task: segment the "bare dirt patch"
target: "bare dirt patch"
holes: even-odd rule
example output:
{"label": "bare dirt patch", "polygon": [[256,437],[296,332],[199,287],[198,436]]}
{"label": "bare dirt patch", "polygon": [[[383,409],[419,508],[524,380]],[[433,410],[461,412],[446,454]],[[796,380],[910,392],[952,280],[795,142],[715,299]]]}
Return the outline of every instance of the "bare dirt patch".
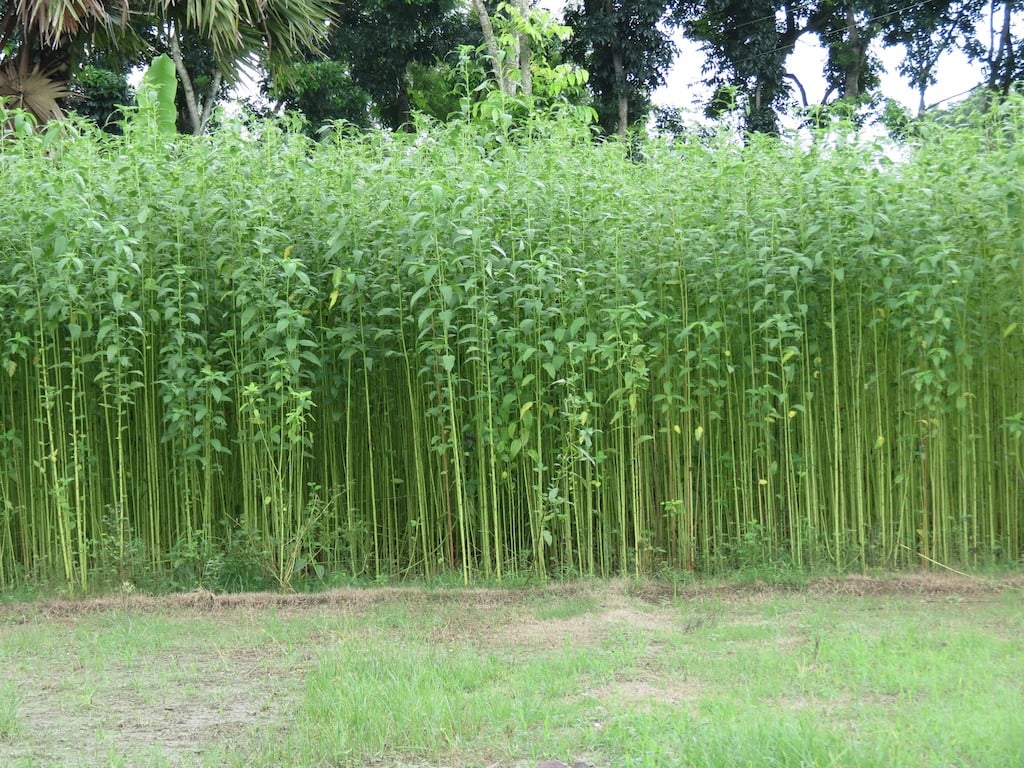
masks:
{"label": "bare dirt patch", "polygon": [[930,571],[913,573],[896,573],[879,576],[850,575],[817,579],[804,584],[791,586],[767,583],[762,581],[738,584],[725,583],[721,584],[671,585],[652,583],[638,585],[630,589],[630,593],[642,601],[656,604],[681,598],[694,599],[713,597],[724,601],[755,598],[770,598],[785,594],[801,593],[816,597],[842,596],[865,597],[869,596],[938,598],[955,597],[970,599],[992,599],[1003,593],[1024,591],[1024,572],[1007,574],[996,577],[974,577],[947,572]]}
{"label": "bare dirt patch", "polygon": [[[31,766],[156,765],[172,767],[199,765],[212,754],[252,743],[257,727],[265,734],[286,729],[298,704],[294,688],[265,668],[266,658],[236,653],[178,660],[172,652],[157,658],[142,658],[137,664],[115,666],[95,671],[78,669],[43,678],[37,674],[17,675],[19,736],[10,746],[0,743],[0,764],[10,765],[21,759]],[[297,676],[303,676],[302,669],[292,669]]]}
{"label": "bare dirt patch", "polygon": [[660,679],[634,679],[618,680],[613,683],[597,687],[584,694],[610,706],[625,704],[635,708],[648,708],[663,704],[673,706],[688,704],[693,705],[699,700],[705,689],[699,681],[682,678],[670,680]]}
{"label": "bare dirt patch", "polygon": [[[10,620],[41,615],[51,618],[124,610],[143,613],[185,612],[203,614],[225,612],[263,612],[269,610],[304,612],[316,609],[358,612],[383,604],[448,605],[484,609],[514,606],[546,598],[598,595],[608,609],[637,613],[628,601],[631,597],[652,605],[667,604],[675,601],[713,598],[725,601],[803,593],[815,596],[868,596],[992,598],[1009,591],[1024,591],[1024,573],[987,577],[972,577],[943,572],[897,573],[877,577],[855,575],[818,579],[804,585],[786,586],[757,581],[743,584],[724,583],[664,584],[660,582],[560,583],[528,588],[458,588],[388,587],[342,588],[316,593],[262,593],[216,594],[205,590],[158,596],[138,594],[0,604],[0,617]],[[628,617],[643,621],[645,615]]]}
{"label": "bare dirt patch", "polygon": [[[521,600],[508,602],[496,609],[474,602],[458,601],[459,613],[431,634],[431,638],[442,643],[470,642],[482,646],[499,645],[529,652],[555,650],[569,645],[582,646],[597,644],[615,632],[632,631],[655,633],[693,629],[704,624],[707,617],[698,616],[681,621],[677,610],[667,600],[654,604],[639,600],[630,594],[632,588],[626,581],[601,584],[554,585],[549,588],[530,590]],[[564,611],[571,615],[559,615]]]}

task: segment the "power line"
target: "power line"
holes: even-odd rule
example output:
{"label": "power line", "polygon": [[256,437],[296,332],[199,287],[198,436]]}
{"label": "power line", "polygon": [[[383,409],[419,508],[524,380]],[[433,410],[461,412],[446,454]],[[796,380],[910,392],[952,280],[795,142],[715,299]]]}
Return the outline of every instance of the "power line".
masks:
{"label": "power line", "polygon": [[927,108],[931,109],[944,103],[970,94],[975,91],[978,86],[975,86],[966,90],[956,94],[942,98],[929,105]]}

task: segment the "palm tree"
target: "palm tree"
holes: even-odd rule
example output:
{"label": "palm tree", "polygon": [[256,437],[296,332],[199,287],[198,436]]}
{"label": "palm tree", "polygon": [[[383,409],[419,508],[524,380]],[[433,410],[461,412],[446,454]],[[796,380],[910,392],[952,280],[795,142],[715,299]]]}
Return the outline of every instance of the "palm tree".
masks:
{"label": "palm tree", "polygon": [[[43,122],[63,115],[60,103],[68,95],[67,82],[77,59],[86,51],[99,51],[137,56],[150,46],[147,36],[165,40],[187,95],[192,87],[180,53],[184,40],[207,45],[212,52],[218,74],[229,81],[236,77],[242,65],[262,63],[274,68],[323,40],[331,14],[331,0],[152,0],[140,3],[129,0],[0,0],[0,100],[6,99],[8,106],[26,109]],[[139,30],[156,31],[157,35],[142,35]]]}

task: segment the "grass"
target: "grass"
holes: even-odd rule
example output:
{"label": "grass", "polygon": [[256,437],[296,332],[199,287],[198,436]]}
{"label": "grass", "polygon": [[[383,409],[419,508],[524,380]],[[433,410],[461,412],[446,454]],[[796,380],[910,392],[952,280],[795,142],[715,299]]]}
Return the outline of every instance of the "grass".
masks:
{"label": "grass", "polygon": [[19,734],[19,726],[18,711],[19,697],[14,682],[9,680],[0,685],[0,743],[14,740]]}
{"label": "grass", "polygon": [[963,579],[905,578],[812,583],[802,590],[700,585],[677,589],[642,582],[510,590],[346,589],[315,596],[173,597],[5,606],[0,613],[0,663],[10,681],[0,692],[0,764],[15,766],[296,766],[494,766],[532,768],[540,759],[584,760],[596,766],[859,766],[999,768],[1024,762],[1024,661],[1022,584],[999,592]]}

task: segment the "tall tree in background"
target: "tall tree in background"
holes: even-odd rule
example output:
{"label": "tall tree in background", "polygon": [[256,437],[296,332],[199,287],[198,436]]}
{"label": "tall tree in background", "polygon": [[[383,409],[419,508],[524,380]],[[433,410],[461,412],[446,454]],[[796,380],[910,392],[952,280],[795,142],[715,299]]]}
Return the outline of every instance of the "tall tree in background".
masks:
{"label": "tall tree in background", "polygon": [[590,73],[589,85],[600,125],[605,132],[625,135],[629,126],[645,119],[651,106],[651,93],[664,83],[664,77],[672,62],[674,46],[666,29],[668,10],[667,0],[577,0],[565,9],[564,22],[574,30],[566,48],[568,57]]}
{"label": "tall tree in background", "polygon": [[375,116],[384,127],[396,129],[409,123],[411,114],[410,81],[409,67],[414,64],[429,66],[462,44],[478,44],[480,37],[459,0],[362,0],[345,4],[339,9],[337,22],[333,24],[327,50],[330,58],[347,63],[350,76],[354,84],[370,95]]}
{"label": "tall tree in background", "polygon": [[[492,68],[494,79],[501,93],[510,97],[515,96],[520,89],[528,97],[532,95],[531,47],[529,35],[523,30],[515,36],[515,45],[510,47],[501,39],[503,35],[496,32],[492,18],[492,9],[488,7],[486,0],[472,0],[472,7],[480,27],[485,49]],[[497,10],[507,19],[517,17],[524,27],[531,11],[531,0],[512,0],[497,4]]]}
{"label": "tall tree in background", "polygon": [[[943,54],[958,48],[984,65],[987,89],[992,93],[1006,95],[1013,84],[1024,78],[1024,40],[1013,35],[1023,22],[1024,0],[997,2],[993,0],[905,0],[895,3],[872,0],[844,0],[833,5],[845,6],[845,15],[848,22],[844,36],[840,15],[834,14],[824,17],[823,27],[818,31],[824,44],[829,48],[829,80],[845,96],[857,95],[878,83],[878,64],[867,56],[867,47],[877,36],[885,46],[903,46],[906,55],[897,69],[919,93],[918,112],[925,110],[925,90],[936,82],[935,67]],[[988,42],[978,39],[976,30],[987,15],[989,22]],[[859,92],[854,91],[856,77],[860,77]],[[822,0],[820,8],[824,10],[829,3]]]}
{"label": "tall tree in background", "polygon": [[878,62],[870,57],[869,50],[872,43],[881,32],[894,4],[872,0],[841,0],[837,2],[821,2],[817,10],[815,27],[808,30],[817,33],[828,54],[825,71],[827,90],[820,103],[827,104],[833,94],[853,105],[857,104],[861,98],[880,84]]}
{"label": "tall tree in background", "polygon": [[273,77],[264,78],[261,84],[262,94],[274,104],[269,111],[257,109],[257,113],[276,114],[282,110],[301,113],[306,121],[306,132],[312,136],[319,136],[324,127],[336,121],[343,121],[361,129],[372,127],[371,96],[364,89],[356,85],[345,62],[329,57],[304,59],[293,63],[282,69]]}
{"label": "tall tree in background", "polygon": [[990,24],[987,45],[980,40],[970,49],[975,57],[983,62],[986,70],[986,84],[990,93],[1005,97],[1014,85],[1024,80],[1024,36],[1020,36],[1019,29],[1022,22],[1020,16],[1024,11],[1024,0],[1009,0],[1002,2],[991,0],[988,7]]}
{"label": "tall tree in background", "polygon": [[367,127],[374,121],[386,128],[397,129],[410,123],[412,100],[411,92],[413,65],[432,67],[449,52],[463,44],[477,44],[481,38],[458,0],[355,0],[337,6],[335,20],[330,24],[328,38],[323,48],[327,59],[312,53],[288,66],[264,84],[264,93],[282,106],[303,111],[314,130],[333,120],[343,119],[358,126]]}
{"label": "tall tree in background", "polygon": [[816,35],[828,52],[825,70],[827,89],[817,105],[825,105],[837,98],[856,106],[863,96],[879,85],[879,65],[869,54],[871,44],[881,33],[894,4],[877,0],[756,0],[752,3],[730,0],[682,1],[677,4],[676,17],[691,38],[702,43],[708,58],[705,69],[717,90],[707,111],[714,116],[732,108],[741,96],[745,110],[747,131],[777,133],[778,116],[792,101],[790,83],[797,89],[803,106],[811,106],[805,87],[795,73],[788,71],[786,62],[800,38],[806,35]]}
{"label": "tall tree in background", "polygon": [[803,33],[825,29],[825,21],[834,10],[834,3],[825,3],[825,10],[810,2],[779,2],[775,0],[678,0],[674,17],[689,38],[701,43],[707,57],[705,72],[710,75],[708,82],[717,89],[707,109],[708,115],[717,116],[734,108],[737,94],[745,100],[747,130],[753,132],[778,133],[778,113],[789,101],[786,61]]}
{"label": "tall tree in background", "polygon": [[[705,71],[717,91],[707,111],[713,116],[733,107],[739,95],[745,108],[747,130],[774,133],[778,128],[778,115],[791,101],[789,82],[797,89],[804,106],[812,106],[803,85],[794,73],[787,71],[786,62],[801,36],[814,34],[829,53],[824,73],[828,85],[820,106],[838,98],[855,105],[879,85],[880,65],[870,54],[872,44],[902,45],[907,53],[899,70],[919,92],[923,106],[924,90],[935,82],[935,65],[942,54],[959,44],[986,64],[990,87],[1005,92],[1010,84],[1021,77],[1021,43],[1012,39],[1014,13],[1024,7],[1024,0],[997,3],[993,0],[903,0],[897,3],[874,0],[705,0],[678,0],[674,17],[690,38],[702,44],[707,56]],[[987,5],[994,21],[989,45],[968,42]]]}
{"label": "tall tree in background", "polygon": [[122,133],[119,122],[124,116],[120,108],[132,104],[133,96],[124,72],[93,65],[84,65],[75,77],[72,90],[73,95],[69,102],[75,112],[93,122],[103,131],[116,134]]}
{"label": "tall tree in background", "polygon": [[476,9],[485,43],[475,49],[468,46],[460,47],[457,89],[460,112],[508,128],[534,115],[561,113],[578,125],[590,125],[597,119],[585,87],[589,73],[564,59],[565,42],[572,36],[572,28],[557,22],[549,11],[529,7],[524,0],[513,3],[500,2],[492,15],[485,6]]}
{"label": "tall tree in background", "polygon": [[64,116],[60,102],[69,95],[66,82],[73,63],[82,52],[85,41],[113,34],[128,20],[129,8],[127,0],[112,0],[108,3],[98,0],[65,0],[61,2],[0,0],[0,99],[5,99],[10,106],[26,109],[43,121]]}
{"label": "tall tree in background", "polygon": [[925,98],[926,89],[937,82],[935,70],[941,56],[957,48],[966,49],[974,36],[974,31],[988,0],[927,0],[895,9],[887,16],[882,37],[886,45],[904,47],[905,57],[897,69],[918,93],[918,114],[923,113],[926,107]]}

